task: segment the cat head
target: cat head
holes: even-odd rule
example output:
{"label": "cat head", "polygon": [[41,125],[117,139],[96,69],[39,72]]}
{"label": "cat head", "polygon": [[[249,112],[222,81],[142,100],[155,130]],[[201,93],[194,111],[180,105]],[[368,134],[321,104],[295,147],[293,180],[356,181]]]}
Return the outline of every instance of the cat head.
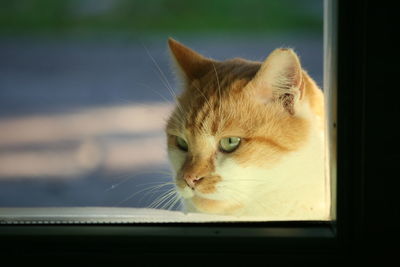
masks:
{"label": "cat head", "polygon": [[[307,81],[298,57],[292,49],[276,49],[262,62],[254,62],[238,58],[223,61],[219,61],[205,57],[174,40],[169,38],[168,44],[173,58],[176,64],[179,77],[183,83],[182,93],[177,99],[176,107],[169,119],[166,128],[168,143],[168,153],[175,175],[176,187],[188,206],[202,212],[225,214],[232,214],[248,205],[259,191],[260,185],[264,185],[267,179],[276,180],[282,179],[282,168],[291,168],[291,163],[287,161],[288,155],[301,149],[308,138],[310,129],[309,109],[304,98]],[[276,190],[276,183],[266,185],[269,190]]]}

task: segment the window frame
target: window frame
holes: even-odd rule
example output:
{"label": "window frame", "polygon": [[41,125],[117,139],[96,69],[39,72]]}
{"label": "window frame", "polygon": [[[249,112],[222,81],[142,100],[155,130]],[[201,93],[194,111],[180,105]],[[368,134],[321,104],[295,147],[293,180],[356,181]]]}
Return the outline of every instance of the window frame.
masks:
{"label": "window frame", "polygon": [[[211,255],[222,257],[227,255],[235,256],[225,260],[235,262],[238,257],[256,259],[269,255],[269,263],[285,261],[296,262],[302,259],[322,262],[326,256],[341,255],[360,232],[356,227],[361,221],[366,208],[363,201],[364,187],[364,154],[365,140],[363,136],[365,107],[365,74],[363,68],[356,68],[356,61],[365,63],[365,52],[364,35],[366,31],[366,20],[355,18],[364,16],[368,1],[345,1],[325,0],[325,34],[330,42],[325,51],[330,54],[328,63],[330,71],[324,81],[329,81],[331,89],[330,96],[333,100],[331,116],[337,115],[337,121],[332,117],[332,130],[336,130],[337,142],[332,143],[337,150],[337,157],[330,157],[335,163],[332,167],[331,179],[337,183],[333,195],[333,204],[337,203],[337,213],[333,212],[334,220],[330,222],[303,221],[299,222],[228,223],[128,224],[104,224],[100,225],[90,224],[30,225],[24,224],[0,225],[0,249],[12,257],[21,253],[35,257],[52,255],[58,257],[73,255],[86,257],[96,255],[97,259],[112,257],[129,260],[134,256],[147,258],[152,255],[152,260],[162,262],[170,258],[178,257],[196,260],[198,256]],[[336,90],[336,86],[340,88],[354,88],[358,90]],[[335,180],[336,174],[340,179]]]}

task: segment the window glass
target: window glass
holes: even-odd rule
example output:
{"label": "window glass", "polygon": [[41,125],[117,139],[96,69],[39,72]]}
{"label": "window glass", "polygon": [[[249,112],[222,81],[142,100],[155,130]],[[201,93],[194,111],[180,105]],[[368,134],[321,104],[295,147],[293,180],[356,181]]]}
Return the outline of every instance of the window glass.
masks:
{"label": "window glass", "polygon": [[[171,37],[204,56],[219,60],[239,57],[262,62],[276,48],[291,48],[298,54],[302,66],[321,88],[323,77],[323,13],[322,0],[290,1],[233,0],[215,1],[188,1],[172,0],[162,1],[94,0],[74,1],[23,0],[0,3],[0,207],[68,207],[91,206],[149,208],[180,210],[184,205],[175,195],[174,169],[168,160],[166,129],[167,122],[176,105],[175,99],[182,91],[182,80],[168,50],[167,39]],[[237,145],[244,146],[246,137],[233,135],[217,142],[225,154],[235,150]],[[196,179],[187,178],[186,183],[199,183]],[[269,145],[280,147],[271,141]]]}

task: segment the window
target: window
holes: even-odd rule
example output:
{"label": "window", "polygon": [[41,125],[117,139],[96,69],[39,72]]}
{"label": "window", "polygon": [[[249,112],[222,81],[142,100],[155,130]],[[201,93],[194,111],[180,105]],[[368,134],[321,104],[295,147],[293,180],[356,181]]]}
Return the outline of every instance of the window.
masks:
{"label": "window", "polygon": [[[72,252],[77,253],[77,247],[91,253],[111,253],[110,257],[124,255],[126,260],[133,255],[139,255],[144,252],[148,255],[149,250],[145,245],[151,244],[151,251],[153,255],[160,254],[170,259],[179,254],[184,257],[189,257],[203,253],[216,253],[216,251],[230,255],[234,252],[243,256],[253,255],[269,255],[270,262],[282,262],[282,253],[294,256],[294,263],[299,257],[321,261],[326,259],[320,256],[330,255],[338,249],[336,244],[342,244],[349,240],[348,233],[352,231],[350,221],[352,217],[347,215],[354,210],[348,206],[346,200],[354,200],[350,203],[357,203],[357,197],[351,194],[355,191],[348,179],[340,182],[338,187],[338,228],[334,224],[331,228],[330,223],[312,222],[277,222],[222,224],[218,223],[192,224],[128,224],[122,225],[110,215],[110,224],[92,225],[85,227],[81,224],[90,222],[90,216],[81,216],[86,219],[80,222],[75,221],[73,226],[69,225],[67,221],[57,221],[57,213],[52,213],[46,218],[50,220],[55,219],[50,225],[35,226],[31,225],[22,226],[20,221],[14,221],[17,226],[2,225],[0,232],[3,241],[1,247],[14,253],[18,253],[16,247],[27,247],[27,243],[20,241],[28,240],[39,246],[30,249],[31,253],[43,254],[43,248],[55,255],[61,255],[65,256]],[[351,61],[345,61],[345,51],[349,52],[354,50],[345,50],[343,38],[339,42],[339,51],[335,49],[336,37],[335,26],[339,27],[341,36],[351,35],[352,31],[362,24],[357,24],[352,28],[342,24],[346,19],[337,17],[336,5],[334,1],[327,1],[325,18],[329,24],[327,39],[333,45],[326,47],[328,57],[325,58],[330,74],[323,79],[335,88],[335,53],[339,52],[339,67],[344,67],[343,62],[351,65]],[[347,177],[351,176],[349,169],[345,168],[345,159],[353,161],[357,156],[353,154],[346,154],[346,147],[343,128],[339,128],[338,135],[341,141],[339,145],[339,157],[338,174]],[[341,125],[347,125],[356,122],[355,128],[359,130],[357,120],[350,120],[344,111],[355,110],[345,99],[347,92],[342,92],[338,99],[341,113],[338,113]],[[341,3],[338,11],[345,13],[357,10],[354,5]],[[339,85],[345,81],[351,81],[345,72],[338,71]],[[24,219],[23,215],[33,216],[41,213],[28,214],[26,210],[19,214],[13,213],[20,219]],[[336,113],[332,112],[331,128],[336,129],[335,117]],[[339,236],[339,240],[335,240],[334,235],[331,229],[338,229]],[[19,244],[14,248],[10,246],[5,248],[3,244]],[[353,132],[349,139],[357,140],[357,135]],[[337,167],[332,164],[331,170],[334,175]],[[68,217],[68,209],[64,209],[64,214]],[[80,239],[81,246],[73,241]],[[356,176],[357,181],[361,180],[361,176]],[[57,222],[64,225],[55,226]],[[330,94],[335,95],[334,89]],[[6,222],[2,216],[2,223]],[[339,25],[335,24],[337,18]],[[333,102],[332,109],[336,106]],[[72,211],[75,216],[77,211]],[[110,244],[114,245],[111,250]]]}
{"label": "window", "polygon": [[[388,49],[387,44],[394,43],[396,23],[391,23],[397,16],[397,10],[388,6],[382,6],[372,1],[326,1],[325,18],[329,23],[328,34],[333,46],[326,50],[333,52],[324,61],[337,62],[337,68],[331,68],[328,79],[340,89],[336,96],[337,116],[337,164],[331,168],[333,174],[337,173],[337,213],[333,224],[310,222],[290,222],[178,224],[116,224],[84,225],[77,223],[73,225],[0,225],[2,260],[11,259],[15,262],[22,258],[48,260],[50,255],[59,260],[75,260],[77,256],[88,257],[91,262],[109,260],[114,263],[124,261],[131,263],[136,260],[149,260],[153,263],[163,263],[174,260],[201,261],[244,264],[264,262],[267,257],[270,264],[288,263],[292,265],[302,262],[322,263],[341,262],[355,255],[358,261],[388,261],[398,252],[398,245],[387,240],[396,236],[397,223],[395,209],[398,187],[394,186],[397,176],[393,174],[398,162],[397,132],[392,124],[387,124],[382,132],[382,121],[396,121],[398,114],[397,98],[388,96],[388,91],[393,97],[397,89],[386,76],[394,77],[396,61],[382,57],[382,52]],[[368,19],[384,13],[386,19]],[[377,91],[377,87],[388,89]]]}
{"label": "window", "polygon": [[[74,207],[93,206],[95,214],[106,217],[110,214],[123,214],[128,217],[138,213],[121,207],[179,209],[183,203],[174,198],[171,172],[166,157],[164,124],[174,105],[173,101],[178,87],[170,67],[166,44],[167,36],[173,36],[192,44],[192,48],[220,60],[239,56],[247,59],[262,60],[276,47],[291,45],[301,54],[303,67],[322,86],[322,7],[320,1],[306,1],[297,7],[298,12],[288,11],[282,1],[251,1],[243,6],[237,1],[229,1],[229,12],[221,15],[222,5],[205,2],[188,5],[173,1],[148,3],[123,1],[67,1],[59,3],[38,0],[6,4],[3,13],[2,70],[0,134],[0,203],[4,214],[16,212],[16,207],[41,207],[45,209],[18,209],[21,218],[30,214],[50,218],[62,215],[70,219],[73,214],[88,214],[88,209],[59,209],[59,207]],[[254,14],[244,21],[237,21],[237,14],[243,12]],[[146,10],[146,15],[154,17],[150,22],[137,10]],[[209,16],[208,20],[200,20],[195,16]],[[279,10],[280,16],[275,16],[273,10]],[[163,218],[163,213],[159,212],[156,218]],[[180,214],[175,212],[173,222]]]}
{"label": "window", "polygon": [[[18,218],[63,218],[67,221],[88,219],[91,215],[121,222],[133,217],[138,220],[140,214],[156,221],[228,220],[226,217],[217,218],[168,212],[149,210],[131,210],[123,207],[180,209],[182,204],[173,194],[174,188],[166,153],[164,128],[165,122],[174,106],[173,99],[179,90],[169,64],[170,60],[166,46],[167,36],[173,36],[208,56],[221,60],[238,56],[261,61],[276,47],[292,46],[300,54],[303,68],[322,86],[322,3],[318,1],[304,1],[290,12],[282,1],[249,1],[244,4],[239,0],[211,4],[207,2],[184,4],[177,1],[155,2],[105,1],[65,1],[58,3],[38,0],[6,4],[3,14],[2,75],[0,133],[0,203],[3,213]],[[244,21],[236,19],[243,12],[251,15]],[[139,10],[154,18],[149,21]],[[220,13],[224,6],[230,6],[226,13]],[[330,184],[324,190],[328,199]],[[281,16],[276,16],[274,10],[279,10]],[[89,206],[97,208],[75,208]],[[207,16],[206,20],[198,18]]]}

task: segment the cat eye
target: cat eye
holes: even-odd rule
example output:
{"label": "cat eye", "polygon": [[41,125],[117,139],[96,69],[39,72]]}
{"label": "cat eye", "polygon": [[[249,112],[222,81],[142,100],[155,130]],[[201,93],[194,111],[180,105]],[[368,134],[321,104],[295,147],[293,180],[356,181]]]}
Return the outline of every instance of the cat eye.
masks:
{"label": "cat eye", "polygon": [[176,143],[179,149],[183,150],[181,151],[186,151],[187,153],[188,149],[188,145],[187,143],[183,138],[176,136]]}
{"label": "cat eye", "polygon": [[221,151],[226,153],[230,153],[234,151],[239,147],[241,140],[241,138],[237,137],[228,137],[220,140],[220,149]]}

